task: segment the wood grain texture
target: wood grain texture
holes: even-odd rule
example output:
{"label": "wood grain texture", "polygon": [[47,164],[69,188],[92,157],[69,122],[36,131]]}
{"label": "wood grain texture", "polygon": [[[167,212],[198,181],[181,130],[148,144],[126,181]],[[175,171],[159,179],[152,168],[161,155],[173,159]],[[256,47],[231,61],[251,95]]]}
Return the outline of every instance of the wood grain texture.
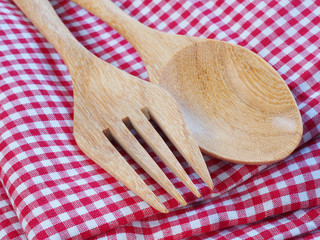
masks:
{"label": "wood grain texture", "polygon": [[266,164],[281,160],[288,156],[298,145],[302,136],[302,120],[296,103],[289,89],[281,77],[269,64],[256,54],[242,47],[221,41],[169,34],[149,28],[128,16],[109,0],[72,0],[97,16],[114,28],[132,44],[140,55],[145,64],[151,82],[158,84],[170,92],[177,101],[183,113],[184,117],[201,149],[206,153],[222,159],[237,163],[248,164]]}
{"label": "wood grain texture", "polygon": [[72,78],[74,93],[74,133],[77,144],[86,155],[153,207],[161,212],[169,212],[166,208],[110,142],[110,138],[116,140],[131,157],[170,194],[184,206],[185,201],[163,172],[137,140],[126,125],[132,125],[149,145],[178,177],[199,198],[200,194],[171,151],[147,119],[151,115],[176,147],[206,183],[213,189],[212,181],[200,151],[185,123],[181,112],[177,104],[169,93],[158,86],[132,76],[114,67],[93,55],[78,42],[61,21],[48,1],[42,0],[13,0],[17,5],[55,48],[62,57],[68,68]]}

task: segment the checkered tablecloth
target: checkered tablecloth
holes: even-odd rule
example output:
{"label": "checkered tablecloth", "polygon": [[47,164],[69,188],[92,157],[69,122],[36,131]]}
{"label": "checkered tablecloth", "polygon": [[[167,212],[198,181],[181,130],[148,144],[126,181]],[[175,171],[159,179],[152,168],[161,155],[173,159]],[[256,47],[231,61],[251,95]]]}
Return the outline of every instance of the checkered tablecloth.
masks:
{"label": "checkered tablecloth", "polygon": [[[144,145],[189,203],[187,207],[182,207],[144,172],[128,155],[122,153],[170,211],[170,214],[160,214],[129,191],[82,153],[75,143],[73,132],[73,90],[68,70],[55,50],[10,0],[0,0],[0,209],[0,239],[107,239],[179,239],[183,238],[198,239],[278,239],[291,238],[311,239],[320,237],[320,118],[320,1],[241,1],[155,0],[151,1],[131,0],[118,0],[114,2],[129,14],[148,26],[168,32],[222,40],[241,45],[257,53],[273,66],[287,83],[295,98],[303,118],[304,132],[302,142],[293,154],[281,162],[266,166],[248,166],[230,163],[205,156],[215,187],[214,192],[209,189],[179,155],[175,152],[203,197],[198,199],[164,166],[148,147]],[[144,80],[148,79],[143,63],[131,45],[110,27],[69,0],[50,1],[61,18],[80,42],[93,53],[115,66]]]}

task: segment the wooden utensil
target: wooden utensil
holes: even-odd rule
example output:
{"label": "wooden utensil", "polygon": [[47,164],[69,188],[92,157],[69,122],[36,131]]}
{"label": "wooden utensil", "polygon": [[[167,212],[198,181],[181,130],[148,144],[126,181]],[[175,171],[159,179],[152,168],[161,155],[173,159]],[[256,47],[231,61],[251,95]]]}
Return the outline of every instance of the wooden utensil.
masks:
{"label": "wooden utensil", "polygon": [[251,164],[265,164],[281,160],[290,154],[297,146],[301,139],[302,133],[302,123],[300,114],[294,99],[288,87],[278,73],[266,62],[256,54],[242,47],[221,41],[169,34],[149,28],[130,17],[123,12],[109,0],[71,0],[97,16],[114,28],[121,34],[133,45],[140,55],[146,66],[150,81],[168,90],[178,102],[187,123],[191,129],[192,133],[201,149],[208,154],[236,163]]}
{"label": "wooden utensil", "polygon": [[207,184],[213,189],[212,181],[199,149],[186,126],[178,106],[168,92],[155,85],[132,76],[114,67],[93,55],[77,41],[61,21],[48,1],[40,0],[13,0],[18,6],[55,48],[59,52],[67,66],[72,77],[74,92],[74,134],[77,143],[84,153],[104,169],[157,210],[164,212],[168,211],[133,169],[110,142],[111,138],[115,139],[139,165],[179,202],[185,206],[185,201],[176,189],[143,147],[139,143],[127,126],[132,126],[144,140],[167,165],[196,196],[200,197],[200,194],[175,157],[166,144],[148,120],[149,116],[153,118],[184,157]]}

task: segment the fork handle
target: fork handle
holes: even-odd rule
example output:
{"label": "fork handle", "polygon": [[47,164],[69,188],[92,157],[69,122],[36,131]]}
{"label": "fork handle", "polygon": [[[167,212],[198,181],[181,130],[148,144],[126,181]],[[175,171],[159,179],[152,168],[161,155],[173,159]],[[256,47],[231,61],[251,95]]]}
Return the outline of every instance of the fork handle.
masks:
{"label": "fork handle", "polygon": [[20,9],[54,47],[60,55],[68,67],[69,70],[74,68],[74,66],[69,67],[76,62],[80,61],[73,61],[80,58],[89,51],[79,43],[68,29],[61,20],[49,2],[45,0],[13,0]]}

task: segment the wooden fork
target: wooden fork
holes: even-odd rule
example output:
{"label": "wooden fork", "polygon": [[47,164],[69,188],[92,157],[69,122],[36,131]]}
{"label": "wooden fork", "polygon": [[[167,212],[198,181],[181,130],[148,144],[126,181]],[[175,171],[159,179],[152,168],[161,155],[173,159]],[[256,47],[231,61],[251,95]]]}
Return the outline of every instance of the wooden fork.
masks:
{"label": "wooden fork", "polygon": [[209,173],[199,149],[186,126],[178,106],[169,93],[155,85],[132,76],[114,67],[95,56],[82,46],[73,36],[59,18],[48,1],[40,0],[13,0],[17,5],[55,48],[62,57],[67,66],[72,77],[74,92],[74,133],[77,144],[84,153],[110,174],[153,207],[161,212],[169,212],[166,208],[110,142],[111,138],[118,142],[134,160],[170,194],[183,205],[187,204],[178,191],[130,131],[128,127],[133,127],[144,140],[172,171],[196,196],[200,197],[200,194],[169,148],[148,120],[150,117],[156,122],[186,160],[206,183],[213,189],[213,185]]}

